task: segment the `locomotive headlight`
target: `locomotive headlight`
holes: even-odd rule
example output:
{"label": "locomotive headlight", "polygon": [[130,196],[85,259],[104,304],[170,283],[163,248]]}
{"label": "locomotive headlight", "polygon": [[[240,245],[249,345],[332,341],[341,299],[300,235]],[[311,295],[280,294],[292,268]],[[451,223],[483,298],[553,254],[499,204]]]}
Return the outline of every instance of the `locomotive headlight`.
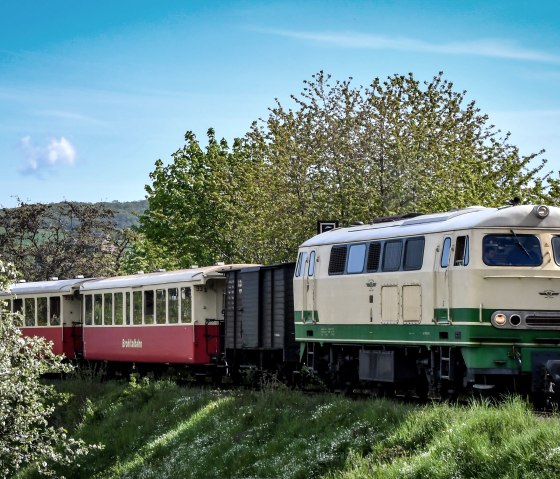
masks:
{"label": "locomotive headlight", "polygon": [[538,205],[534,207],[533,212],[539,219],[543,219],[547,217],[549,214],[549,208],[545,205]]}
{"label": "locomotive headlight", "polygon": [[498,325],[504,325],[506,322],[506,315],[501,313],[499,313],[494,316],[494,322]]}

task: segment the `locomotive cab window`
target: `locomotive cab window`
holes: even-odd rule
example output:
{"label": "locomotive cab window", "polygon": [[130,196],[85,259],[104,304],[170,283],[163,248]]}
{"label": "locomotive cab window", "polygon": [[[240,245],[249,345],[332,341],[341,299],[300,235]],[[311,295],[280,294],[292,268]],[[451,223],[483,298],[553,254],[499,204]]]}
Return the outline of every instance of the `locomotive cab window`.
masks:
{"label": "locomotive cab window", "polygon": [[391,241],[387,241],[384,246],[383,262],[382,269],[384,271],[397,271],[400,269],[402,256],[403,243],[402,240],[393,240]]}
{"label": "locomotive cab window", "polygon": [[316,253],[313,249],[310,254],[309,259],[308,276],[310,277],[314,276],[315,263],[316,257]]}
{"label": "locomotive cab window", "polygon": [[552,246],[554,258],[557,265],[560,265],[560,236],[554,236],[552,239]]}
{"label": "locomotive cab window", "polygon": [[[534,235],[530,235],[516,234],[512,232],[512,234],[486,235],[483,239],[483,260],[486,265],[491,266],[523,266],[527,267],[534,266],[538,266],[542,264],[542,253],[539,239]],[[553,250],[554,248],[554,239],[553,241]]]}
{"label": "locomotive cab window", "polygon": [[451,238],[447,236],[444,240],[443,249],[442,247],[441,263],[441,267],[443,268],[447,268],[449,264],[450,253],[451,247]]}
{"label": "locomotive cab window", "polygon": [[306,260],[307,260],[307,252],[300,252],[295,272],[295,277],[299,277],[304,275]]}

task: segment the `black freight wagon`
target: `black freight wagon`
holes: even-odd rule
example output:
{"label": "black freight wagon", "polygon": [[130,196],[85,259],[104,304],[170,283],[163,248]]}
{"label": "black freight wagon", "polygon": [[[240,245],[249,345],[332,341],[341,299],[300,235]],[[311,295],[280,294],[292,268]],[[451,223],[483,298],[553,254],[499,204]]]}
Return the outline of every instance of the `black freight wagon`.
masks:
{"label": "black freight wagon", "polygon": [[293,294],[293,278],[295,263],[286,263],[269,266],[254,266],[226,272],[226,282],[224,306],[225,331],[224,338],[225,359],[232,371],[238,371],[244,368],[253,368],[278,371],[287,375],[293,370],[299,359],[299,346],[295,341]]}

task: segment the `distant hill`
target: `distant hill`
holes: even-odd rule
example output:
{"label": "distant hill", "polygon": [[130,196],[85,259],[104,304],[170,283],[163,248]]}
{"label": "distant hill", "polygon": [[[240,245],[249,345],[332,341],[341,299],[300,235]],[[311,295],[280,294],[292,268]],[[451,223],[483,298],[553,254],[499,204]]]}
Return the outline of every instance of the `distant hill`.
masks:
{"label": "distant hill", "polygon": [[104,202],[98,202],[93,204],[96,206],[103,207],[111,210],[114,212],[116,225],[119,228],[124,229],[138,224],[138,218],[148,207],[148,200],[138,200],[140,201],[118,202],[120,201]]}

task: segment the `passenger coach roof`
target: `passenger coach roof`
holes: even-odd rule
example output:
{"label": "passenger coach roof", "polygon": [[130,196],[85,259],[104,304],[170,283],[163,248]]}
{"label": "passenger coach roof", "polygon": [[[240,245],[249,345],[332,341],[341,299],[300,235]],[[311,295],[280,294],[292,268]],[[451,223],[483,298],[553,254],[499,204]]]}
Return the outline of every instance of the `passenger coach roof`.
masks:
{"label": "passenger coach roof", "polygon": [[419,216],[409,219],[391,222],[356,226],[331,230],[315,236],[303,243],[301,247],[308,247],[339,243],[355,242],[426,234],[478,228],[534,228],[555,228],[560,229],[560,207],[549,207],[550,212],[547,218],[540,219],[533,212],[535,205],[520,205],[497,208],[489,208],[474,206],[465,209]]}
{"label": "passenger coach roof", "polygon": [[82,284],[81,291],[121,288],[129,288],[153,285],[190,282],[195,282],[204,283],[207,278],[223,277],[222,273],[231,269],[236,269],[242,267],[250,266],[251,265],[236,264],[234,265],[220,265],[180,270],[149,273],[140,273],[132,275],[104,278]]}
{"label": "passenger coach roof", "polygon": [[71,294],[75,290],[79,288],[81,284],[95,280],[92,278],[75,278],[77,279],[56,280],[32,282],[26,282],[14,284],[10,286],[10,292],[0,291],[0,296],[6,296],[28,294],[46,294],[67,293]]}

